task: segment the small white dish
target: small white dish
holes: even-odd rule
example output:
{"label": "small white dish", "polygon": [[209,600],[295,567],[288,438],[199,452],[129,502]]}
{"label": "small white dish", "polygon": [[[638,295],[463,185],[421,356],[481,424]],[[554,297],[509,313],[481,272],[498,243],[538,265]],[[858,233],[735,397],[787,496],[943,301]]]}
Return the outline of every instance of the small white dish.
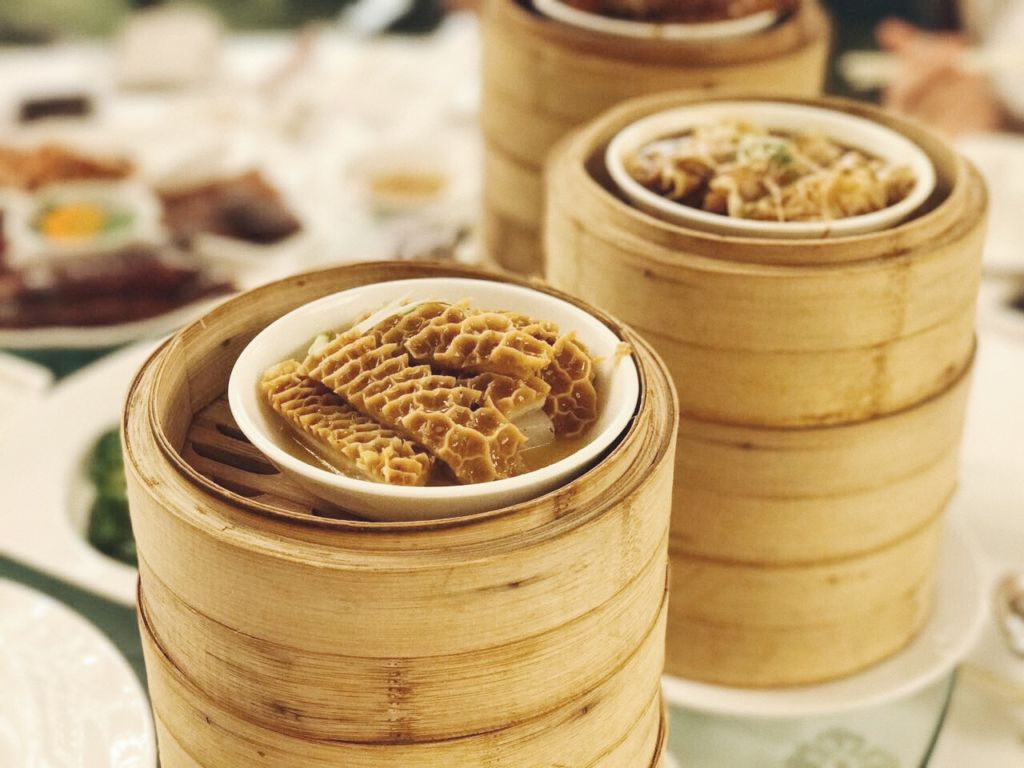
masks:
{"label": "small white dish", "polygon": [[755,689],[733,688],[664,676],[663,693],[670,705],[719,715],[766,719],[792,719],[833,715],[885,704],[914,694],[950,672],[967,655],[977,638],[988,611],[988,581],[974,541],[961,525],[949,522],[942,547],[933,612],[920,633],[906,648],[887,660],[864,671],[836,681],[810,686],[776,689]]}
{"label": "small white dish", "polygon": [[394,143],[377,146],[358,157],[345,171],[356,180],[371,210],[385,216],[415,213],[444,206],[454,195],[458,170],[452,148],[440,141]]}
{"label": "small white dish", "polygon": [[[274,322],[252,340],[237,360],[231,375],[228,393],[232,413],[245,436],[285,473],[315,495],[352,512],[377,521],[415,521],[468,515],[514,504],[545,494],[582,473],[611,445],[632,420],[639,397],[639,376],[633,357],[617,357],[615,353],[622,340],[597,319],[562,299],[528,288],[493,281],[461,278],[427,278],[379,283],[335,294],[303,306]],[[511,478],[473,485],[441,487],[397,487],[351,478],[322,469],[295,457],[278,443],[281,432],[274,421],[275,415],[262,406],[257,386],[264,371],[279,362],[291,358],[321,332],[346,327],[367,311],[375,311],[398,299],[457,301],[470,298],[476,307],[517,311],[558,324],[562,332],[574,331],[593,356],[603,359],[596,368],[600,415],[590,432],[588,442],[573,454],[545,468]]]}
{"label": "small white dish", "polygon": [[88,516],[95,492],[86,475],[86,459],[99,436],[119,424],[123,401],[133,376],[155,347],[149,342],[120,350],[62,380],[48,392],[18,399],[16,405],[0,415],[0,465],[18,469],[5,474],[0,496],[0,554],[121,605],[134,606],[137,578],[136,569],[98,552],[86,540]]}
{"label": "small white dish", "polygon": [[73,611],[46,595],[10,581],[0,579],[0,676],[4,694],[0,699],[0,766],[19,766],[103,766],[107,768],[155,768],[157,759],[154,729],[147,699],[135,674],[120,653],[99,630]]}
{"label": "small white dish", "polygon": [[[133,243],[159,243],[165,239],[159,203],[150,189],[133,182],[112,182],[91,181],[54,184],[44,187],[33,193],[16,195],[10,198],[10,238],[9,261],[16,266],[43,259],[48,260],[111,251]],[[77,203],[96,204],[114,215],[125,217],[123,222],[112,230],[85,237],[60,239],[47,236],[36,228],[37,221],[48,207]]]}
{"label": "small white dish", "polygon": [[[612,139],[606,151],[606,165],[614,182],[628,199],[639,208],[670,223],[717,234],[753,238],[787,239],[832,238],[868,233],[894,227],[908,218],[931,196],[936,184],[936,171],[928,155],[918,146],[897,132],[866,119],[841,112],[802,104],[764,101],[716,101],[680,107],[651,115],[627,126]],[[684,134],[697,126],[720,122],[724,120],[740,120],[755,123],[767,129],[792,132],[820,131],[838,143],[892,163],[909,166],[916,177],[916,183],[908,196],[899,203],[869,214],[822,222],[773,222],[734,218],[697,209],[668,199],[637,182],[626,169],[626,158],[654,141]]]}
{"label": "small white dish", "polygon": [[702,41],[731,38],[755,34],[773,26],[780,17],[780,12],[769,10],[738,18],[719,21],[692,23],[670,22],[645,22],[611,17],[580,10],[560,0],[533,0],[536,10],[553,19],[585,29],[615,35],[647,39],[658,39],[684,41]]}

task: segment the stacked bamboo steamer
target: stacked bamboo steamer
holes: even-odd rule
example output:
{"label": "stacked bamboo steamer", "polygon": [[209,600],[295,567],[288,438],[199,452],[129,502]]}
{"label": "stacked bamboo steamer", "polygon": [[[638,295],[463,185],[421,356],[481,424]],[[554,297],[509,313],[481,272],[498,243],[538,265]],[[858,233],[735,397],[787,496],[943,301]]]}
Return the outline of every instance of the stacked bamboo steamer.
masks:
{"label": "stacked bamboo steamer", "polygon": [[709,92],[740,87],[764,92],[808,97],[822,92],[830,35],[829,22],[817,0],[803,0],[793,14],[770,29],[739,38],[691,41],[633,38],[587,30],[543,17],[526,4],[529,0],[486,0],[483,19],[483,94],[481,118],[485,142],[482,235],[485,257],[504,269],[523,274],[542,274],[541,228],[544,208],[543,167],[550,149],[566,133],[630,97],[676,89]]}
{"label": "stacked bamboo steamer", "polygon": [[801,101],[874,119],[908,137],[927,151],[938,172],[937,192],[914,219],[882,232],[830,240],[763,240],[721,236],[683,228],[646,215],[618,197],[604,167],[604,150],[613,135],[642,117],[693,101],[687,95],[667,94],[626,103],[565,140],[552,156],[548,180],[547,277],[619,316],[652,342],[673,372],[682,412],[670,546],[672,582],[667,670],[675,675],[733,685],[778,686],[822,681],[854,672],[896,652],[914,636],[929,614],[943,510],[955,487],[959,444],[974,345],[973,322],[987,203],[985,189],[976,171],[941,141],[920,127],[865,105],[831,99]]}
{"label": "stacked bamboo steamer", "polygon": [[138,374],[126,405],[124,436],[131,511],[140,557],[139,619],[164,768],[316,767],[465,766],[634,768],[660,765],[666,733],[659,683],[664,661],[667,549],[677,408],[669,375],[645,342],[598,311],[580,304],[615,330],[633,348],[641,377],[641,400],[630,428],[595,468],[559,490],[521,505],[470,517],[422,523],[372,523],[318,511],[318,503],[282,477],[239,433],[222,398],[232,366],[244,346],[275,318],[322,295],[384,280],[432,276],[501,278],[441,265],[381,263],[343,267],[274,283],[228,302],[163,345]]}

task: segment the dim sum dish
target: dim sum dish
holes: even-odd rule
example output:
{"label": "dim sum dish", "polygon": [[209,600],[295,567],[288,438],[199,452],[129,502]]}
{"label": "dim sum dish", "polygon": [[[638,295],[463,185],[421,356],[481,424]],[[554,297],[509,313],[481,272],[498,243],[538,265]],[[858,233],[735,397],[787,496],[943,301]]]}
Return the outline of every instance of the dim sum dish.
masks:
{"label": "dim sum dish", "polygon": [[46,259],[88,254],[100,254],[132,244],[158,244],[165,241],[157,199],[147,187],[129,182],[92,181],[54,184],[42,188],[31,194],[10,194],[3,204],[10,213],[9,232],[10,246],[8,262],[12,264],[27,264]]}
{"label": "dim sum dish", "polygon": [[218,179],[186,188],[159,190],[164,219],[173,239],[180,244],[189,245],[199,236],[214,235],[257,245],[274,245],[298,233],[302,227],[301,223],[284,202],[278,190],[256,170],[235,176]]}
{"label": "dim sum dish", "polygon": [[878,124],[851,115],[798,104],[751,102],[720,102],[680,108],[652,115],[627,127],[610,143],[606,158],[611,177],[630,201],[646,211],[676,224],[718,233],[753,237],[794,238],[835,237],[885,229],[899,224],[923,205],[935,187],[935,171],[926,154],[909,140]]}
{"label": "dim sum dish", "polygon": [[535,0],[537,9],[542,13],[556,20],[595,31],[640,38],[691,40],[726,38],[758,33],[776,24],[781,17],[797,6],[797,0]]}
{"label": "dim sum dish", "polygon": [[[135,245],[102,254],[85,254],[53,262],[41,262],[14,268],[0,268],[0,344],[12,347],[52,346],[63,347],[92,346],[113,345],[126,342],[139,335],[165,333],[183,320],[174,311],[233,290],[231,285],[213,280],[199,269],[190,255],[170,246]],[[131,324],[152,320],[168,314],[167,326],[146,324],[133,333]],[[53,344],[41,344],[42,334]],[[102,338],[88,331],[103,331]],[[124,333],[112,331],[113,326],[119,327]]]}
{"label": "dim sum dish", "polygon": [[258,335],[240,357],[232,374],[228,398],[240,429],[267,457],[313,493],[349,511],[375,519],[422,519],[478,512],[541,495],[579,474],[607,449],[630,421],[638,398],[637,372],[628,347],[599,321],[560,299],[517,286],[467,279],[424,279],[383,283],[333,295],[290,313]]}

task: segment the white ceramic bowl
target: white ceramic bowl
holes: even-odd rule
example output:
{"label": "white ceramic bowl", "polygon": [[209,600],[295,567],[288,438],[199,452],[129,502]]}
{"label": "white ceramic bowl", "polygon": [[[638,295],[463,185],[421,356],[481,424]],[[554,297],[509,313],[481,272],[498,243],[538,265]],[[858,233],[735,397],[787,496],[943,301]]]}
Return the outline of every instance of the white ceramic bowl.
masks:
{"label": "white ceramic bowl", "polygon": [[[630,201],[642,210],[672,223],[717,234],[756,238],[793,239],[840,237],[877,231],[896,226],[914,213],[932,195],[936,182],[935,169],[928,155],[918,146],[897,132],[869,120],[829,109],[782,102],[723,101],[697,104],[653,114],[626,127],[613,138],[606,151],[606,164],[612,179]],[[798,132],[818,130],[844,146],[860,150],[889,162],[910,166],[918,180],[909,195],[899,203],[869,214],[822,222],[769,222],[734,218],[704,211],[670,200],[644,187],[627,172],[625,161],[631,154],[654,141],[680,135],[696,127],[723,120],[743,120],[756,123],[767,129]]]}
{"label": "white ceramic bowl", "polygon": [[615,35],[645,39],[656,39],[686,41],[714,40],[754,34],[763,31],[776,23],[780,15],[777,11],[765,11],[734,19],[710,22],[688,23],[675,22],[671,23],[644,22],[610,17],[581,10],[559,0],[534,0],[535,8],[543,14],[558,21],[585,29]]}
{"label": "white ceramic bowl", "polygon": [[[232,371],[228,390],[230,407],[240,429],[281,471],[322,499],[361,516],[377,521],[410,521],[462,516],[504,507],[534,498],[561,486],[588,469],[630,424],[639,398],[639,373],[632,357],[616,358],[615,351],[622,340],[599,320],[559,298],[524,287],[491,281],[461,278],[426,278],[378,283],[334,294],[299,308],[269,325],[243,350]],[[367,311],[374,311],[397,299],[471,301],[475,307],[512,310],[557,323],[562,332],[574,331],[595,357],[603,359],[596,368],[600,414],[587,443],[573,454],[545,468],[507,479],[472,485],[440,487],[394,487],[336,474],[294,457],[279,444],[280,431],[272,420],[277,418],[260,403],[258,384],[265,369],[292,356],[323,331],[343,328]]]}

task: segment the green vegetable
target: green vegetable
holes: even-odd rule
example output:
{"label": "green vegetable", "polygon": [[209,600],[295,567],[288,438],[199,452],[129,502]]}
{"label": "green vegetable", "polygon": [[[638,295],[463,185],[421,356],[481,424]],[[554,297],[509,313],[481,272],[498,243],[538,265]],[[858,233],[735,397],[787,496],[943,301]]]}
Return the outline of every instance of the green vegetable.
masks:
{"label": "green vegetable", "polygon": [[87,473],[95,488],[97,494],[90,511],[87,538],[92,546],[107,555],[131,565],[137,565],[137,555],[128,508],[125,477],[119,432],[115,429],[104,434],[97,441],[87,461]]}
{"label": "green vegetable", "polygon": [[771,156],[772,160],[778,165],[783,166],[787,166],[793,163],[793,157],[786,146],[783,144],[778,144]]}

